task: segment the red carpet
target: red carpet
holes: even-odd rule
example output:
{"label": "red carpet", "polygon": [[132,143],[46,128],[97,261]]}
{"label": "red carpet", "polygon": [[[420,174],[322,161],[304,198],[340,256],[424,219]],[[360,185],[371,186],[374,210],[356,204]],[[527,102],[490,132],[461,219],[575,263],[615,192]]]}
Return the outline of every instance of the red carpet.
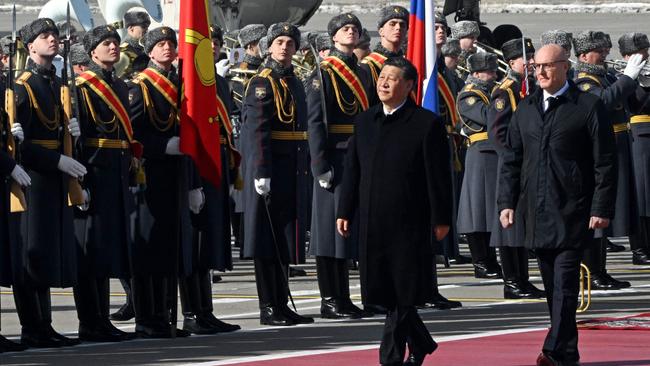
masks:
{"label": "red carpet", "polygon": [[625,317],[607,318],[597,318],[578,322],[578,327],[581,329],[590,329],[601,330],[605,329],[616,330],[650,330],[650,313],[644,313]]}
{"label": "red carpet", "polygon": [[[463,340],[441,342],[437,351],[425,360],[425,365],[464,366],[522,366],[535,365],[546,331],[533,331],[522,333],[492,336]],[[650,366],[650,332],[631,330],[622,331],[608,330],[599,331],[580,331],[580,341],[581,361],[584,366]],[[378,350],[370,350],[330,353],[253,362],[237,363],[242,366],[351,366],[378,365]]]}

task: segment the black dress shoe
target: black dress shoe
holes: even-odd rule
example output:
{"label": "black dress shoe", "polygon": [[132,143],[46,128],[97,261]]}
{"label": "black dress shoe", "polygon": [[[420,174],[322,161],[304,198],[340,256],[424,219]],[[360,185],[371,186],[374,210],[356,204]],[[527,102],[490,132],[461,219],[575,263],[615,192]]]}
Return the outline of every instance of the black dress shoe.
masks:
{"label": "black dress shoe", "polygon": [[323,298],[321,301],[321,305],[320,309],[321,317],[328,319],[339,319],[348,318],[352,316],[347,313],[343,312],[342,306],[339,300],[335,298]]}
{"label": "black dress shoe", "polygon": [[289,267],[289,277],[298,277],[307,276],[307,274],[305,270],[301,268],[293,267]]}
{"label": "black dress shoe", "polygon": [[279,326],[291,326],[296,324],[296,323],[281,313],[278,307],[267,306],[260,309],[260,324],[264,325]]}
{"label": "black dress shoe", "polygon": [[471,259],[472,258],[467,256],[461,255],[460,254],[450,259],[449,262],[452,264],[467,264],[472,263]]}
{"label": "black dress shoe", "polygon": [[384,315],[388,313],[388,309],[383,306],[379,305],[368,304],[364,304],[363,309],[364,311],[369,312],[375,314],[379,314]]}
{"label": "black dress shoe", "polygon": [[120,337],[122,341],[131,340],[136,338],[136,334],[123,331],[114,326],[108,319],[107,319],[102,322],[102,326],[109,332],[114,335]]}
{"label": "black dress shoe", "polygon": [[408,357],[407,358],[403,364],[405,366],[419,366],[423,365],[423,362],[426,355],[425,354],[421,354],[409,353]]}
{"label": "black dress shoe", "polygon": [[432,301],[428,305],[428,307],[432,307],[439,310],[445,310],[462,307],[462,303],[458,301],[450,300],[445,297],[439,293],[434,293]]}
{"label": "black dress shoe", "polygon": [[189,337],[193,334],[188,331],[183,329],[176,328],[175,330],[174,337],[178,338],[182,338]]}
{"label": "black dress shoe", "polygon": [[636,249],[632,251],[633,257],[633,264],[636,265],[650,265],[650,256],[649,256],[647,251],[643,249]]}
{"label": "black dress shoe", "polygon": [[536,362],[536,366],[559,366],[562,364],[561,363],[553,358],[553,357],[542,352],[538,356]]}
{"label": "black dress shoe", "polygon": [[214,274],[212,276],[212,283],[217,283],[222,281],[223,279],[220,275]]}
{"label": "black dress shoe", "polygon": [[612,243],[611,241],[607,240],[606,249],[607,247],[607,252],[611,252],[612,253],[617,252],[621,252],[626,250],[625,246]]}
{"label": "black dress shoe", "polygon": [[604,273],[602,276],[605,278],[618,289],[628,288],[631,287],[631,283],[628,281],[621,281],[614,278],[610,275],[608,273]]}
{"label": "black dress shoe", "polygon": [[132,304],[133,303],[127,302],[117,311],[109,316],[110,321],[111,320],[118,321],[127,321],[133,319],[135,316],[134,310]]}
{"label": "black dress shoe", "polygon": [[61,347],[65,347],[74,346],[79,344],[82,342],[78,339],[74,338],[70,338],[62,335],[55,331],[51,326],[52,325],[48,325],[45,329],[47,335],[52,338],[58,341],[59,342]]}
{"label": "black dress shoe", "polygon": [[46,334],[40,334],[44,332],[29,332],[23,331],[21,335],[21,344],[30,348],[55,348],[63,346],[58,340]]}
{"label": "black dress shoe", "polygon": [[121,336],[113,333],[105,327],[98,325],[93,325],[79,324],[79,331],[78,335],[80,340],[86,342],[119,342],[123,340]]}
{"label": "black dress shoe", "polygon": [[361,318],[365,318],[372,317],[375,315],[371,312],[363,310],[355,305],[349,298],[347,298],[342,300],[342,310],[344,313],[351,314],[351,317],[356,319]]}
{"label": "black dress shoe", "polygon": [[26,350],[28,348],[26,345],[19,343],[14,342],[7,339],[3,336],[0,335],[0,353],[11,352],[17,352]]}
{"label": "black dress shoe", "polygon": [[279,309],[282,314],[296,324],[309,324],[314,323],[314,318],[310,317],[302,316],[298,314],[292,310],[285,304],[279,306]]}
{"label": "black dress shoe", "polygon": [[502,278],[502,274],[500,268],[500,266],[492,264],[492,265],[484,263],[474,263],[474,272],[475,278],[493,279]]}
{"label": "black dress shoe", "polygon": [[533,297],[533,298],[544,299],[546,298],[546,293],[545,291],[538,288],[528,281],[523,281],[522,285],[528,292],[532,293]]}
{"label": "black dress shoe", "polygon": [[173,337],[170,326],[165,324],[146,324],[148,325],[140,324],[136,324],[135,331],[137,337],[142,338],[153,338],[157,339],[160,338],[171,338]]}
{"label": "black dress shoe", "polygon": [[505,280],[504,283],[504,299],[530,299],[537,298],[534,294],[519,281],[515,280]]}
{"label": "black dress shoe", "polygon": [[240,325],[227,323],[215,317],[213,313],[209,312],[209,313],[198,315],[205,322],[207,322],[212,325],[213,328],[217,329],[217,333],[224,333],[236,331],[241,329]]}
{"label": "black dress shoe", "polygon": [[193,334],[203,335],[210,334],[214,334],[218,333],[217,329],[215,328],[209,323],[200,318],[195,315],[189,315],[184,318],[183,325],[182,329],[189,332]]}

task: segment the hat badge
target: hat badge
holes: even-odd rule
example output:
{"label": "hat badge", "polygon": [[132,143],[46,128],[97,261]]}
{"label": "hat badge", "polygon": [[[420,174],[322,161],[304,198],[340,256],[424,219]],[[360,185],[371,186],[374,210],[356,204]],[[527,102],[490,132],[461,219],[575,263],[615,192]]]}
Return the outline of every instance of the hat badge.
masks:
{"label": "hat badge", "polygon": [[162,34],[166,35],[168,32],[166,28],[163,28],[161,31]]}
{"label": "hat badge", "polygon": [[400,12],[399,8],[395,7],[394,10],[395,13],[399,13]]}
{"label": "hat badge", "polygon": [[347,16],[350,20],[351,19],[353,18],[351,14],[347,14]]}
{"label": "hat badge", "polygon": [[285,31],[289,31],[290,29],[288,25],[285,25],[284,28]]}

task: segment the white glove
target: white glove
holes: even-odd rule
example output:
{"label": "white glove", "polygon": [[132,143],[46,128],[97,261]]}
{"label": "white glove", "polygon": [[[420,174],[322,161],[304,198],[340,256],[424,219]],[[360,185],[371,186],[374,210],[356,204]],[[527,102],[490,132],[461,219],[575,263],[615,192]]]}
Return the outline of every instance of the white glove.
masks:
{"label": "white glove", "polygon": [[645,66],[646,62],[641,54],[636,53],[631,56],[628,60],[625,68],[623,74],[633,79],[637,79],[637,78],[644,66]]}
{"label": "white glove", "polygon": [[271,178],[258,178],[260,179],[255,179],[254,182],[255,189],[258,194],[263,196],[268,194],[269,192],[270,194],[271,186]]}
{"label": "white glove", "polygon": [[166,147],[165,153],[169,155],[183,155],[180,151],[179,145],[180,139],[176,136],[172,136],[168,141]]}
{"label": "white glove", "polygon": [[24,133],[22,127],[20,123],[14,123],[12,127],[11,128],[11,132],[14,137],[15,138],[20,142],[24,141]]}
{"label": "white glove", "polygon": [[203,207],[205,202],[205,197],[202,188],[198,188],[189,191],[189,207],[191,212],[195,214],[199,213]]}
{"label": "white glove", "polygon": [[65,155],[61,155],[58,164],[58,169],[74,178],[78,178],[82,177],[86,174],[87,170],[82,164],[75,160]]}
{"label": "white glove", "polygon": [[230,67],[229,64],[229,60],[227,59],[223,59],[216,63],[216,68],[217,74],[223,77],[226,75]]}
{"label": "white glove", "polygon": [[72,118],[71,117],[68,123],[68,130],[70,133],[72,137],[79,137],[81,134],[81,132],[79,124],[76,118]]}
{"label": "white glove", "polygon": [[11,177],[21,186],[26,187],[31,185],[31,179],[30,177],[20,165],[16,164],[14,168],[11,173]]}
{"label": "white glove", "polygon": [[86,211],[89,209],[90,205],[91,198],[90,197],[90,192],[86,189],[85,189],[82,191],[84,203],[80,205],[76,205],[78,206],[76,207],[82,211]]}
{"label": "white glove", "polygon": [[331,188],[332,184],[332,178],[333,174],[331,169],[325,173],[318,176],[317,177],[318,182],[321,188],[326,189],[327,189]]}

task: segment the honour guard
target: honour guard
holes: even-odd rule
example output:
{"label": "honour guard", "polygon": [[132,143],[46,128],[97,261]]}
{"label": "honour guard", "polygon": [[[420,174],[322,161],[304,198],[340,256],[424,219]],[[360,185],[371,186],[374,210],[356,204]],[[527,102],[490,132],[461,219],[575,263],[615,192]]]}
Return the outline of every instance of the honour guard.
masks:
{"label": "honour guard", "polygon": [[501,269],[497,262],[496,251],[489,246],[490,233],[496,217],[496,178],[498,158],[494,149],[488,140],[487,125],[487,119],[489,104],[489,97],[495,85],[496,73],[498,67],[496,55],[489,53],[477,53],[469,57],[468,61],[469,73],[466,85],[459,94],[457,105],[461,123],[462,133],[468,137],[469,145],[465,161],[465,169],[461,189],[457,223],[458,233],[466,235],[474,267],[475,277],[480,278],[501,277]]}
{"label": "honour guard", "polygon": [[[639,219],[638,240],[630,240],[633,257],[633,264],[640,265],[650,264],[650,245],[648,241],[650,237],[650,169],[648,153],[650,146],[650,96],[650,84],[647,74],[642,81],[639,76],[639,85],[633,95],[628,98],[628,103],[630,118],[630,131],[632,135],[632,156],[636,193],[637,206]],[[636,55],[641,55],[646,62],[645,68],[647,69],[648,50],[650,43],[646,34],[640,33],[626,33],[618,39],[620,54],[629,62]]]}
{"label": "honour guard", "polygon": [[349,289],[348,260],[358,258],[358,233],[354,232],[349,238],[345,238],[336,232],[336,205],[340,192],[340,179],[343,173],[343,162],[347,147],[347,142],[353,132],[353,121],[356,116],[370,107],[370,103],[376,99],[369,75],[357,65],[357,60],[353,50],[358,41],[361,24],[358,18],[349,12],[333,17],[328,24],[328,33],[334,43],[329,55],[321,61],[320,70],[315,73],[308,91],[307,102],[309,111],[308,124],[308,133],[312,175],[315,177],[309,254],[316,256],[316,265],[321,299],[321,315],[325,318],[363,317],[371,313],[365,313],[351,302]]}
{"label": "honour guard", "polygon": [[176,41],[169,41],[175,31],[167,27],[162,27],[150,36],[156,39],[168,38],[162,42],[147,42],[150,60],[149,66],[136,77],[130,91],[130,114],[135,137],[144,147],[144,172],[146,176],[145,201],[153,220],[149,228],[142,228],[144,240],[134,242],[133,275],[133,292],[136,322],[136,333],[141,337],[164,338],[189,335],[186,331],[175,330],[175,324],[170,317],[170,304],[175,310],[176,276],[183,277],[192,273],[192,236],[190,212],[198,213],[203,205],[204,195],[190,160],[179,151],[177,98],[178,94],[178,76],[172,64],[176,58]]}
{"label": "honour guard", "polygon": [[618,179],[615,215],[608,228],[604,230],[597,230],[593,245],[585,250],[584,261],[591,271],[592,290],[613,290],[630,287],[630,282],[616,280],[607,273],[606,266],[606,248],[607,236],[629,236],[631,242],[639,239],[637,233],[638,217],[636,213],[634,181],[632,175],[632,166],[630,140],[628,133],[628,117],[625,108],[626,99],[636,92],[638,85],[636,79],[641,70],[643,61],[641,55],[635,56],[622,75],[616,76],[608,72],[605,61],[612,45],[609,35],[602,32],[590,31],[584,31],[577,35],[573,40],[574,51],[578,61],[575,66],[576,76],[575,82],[580,90],[599,96],[603,101],[608,112],[615,133],[618,162]]}
{"label": "honour guard", "polygon": [[[529,37],[524,39],[525,53],[521,38],[516,38],[503,44],[501,50],[505,60],[509,65],[509,70],[507,76],[493,92],[488,113],[488,135],[490,143],[497,152],[499,158],[497,171],[501,171],[503,156],[506,152],[505,146],[510,120],[519,103],[526,94],[521,87],[526,85],[526,74],[528,78],[528,87],[532,89],[535,84],[532,69],[533,57],[535,50]],[[504,298],[512,299],[521,298],[541,298],[545,296],[544,292],[537,288],[529,281],[528,252],[523,243],[524,234],[521,220],[516,219],[514,226],[504,230],[499,222],[499,218],[495,216],[491,232],[490,245],[498,248],[503,272],[504,286]]]}
{"label": "honour guard", "polygon": [[48,18],[40,18],[23,27],[20,34],[30,54],[25,71],[16,79],[17,117],[24,131],[24,138],[20,150],[23,165],[32,180],[30,189],[26,193],[26,199],[29,209],[21,214],[20,235],[22,240],[19,254],[23,260],[22,277],[14,280],[13,290],[22,329],[20,342],[31,347],[54,347],[78,344],[78,340],[68,338],[54,331],[51,316],[50,287],[72,287],[77,282],[77,250],[75,244],[72,207],[68,206],[68,186],[72,180],[86,175],[86,168],[79,162],[63,153],[62,143],[70,137],[69,133],[79,136],[79,126],[76,120],[69,120],[66,132],[61,96],[61,81],[55,74],[52,62],[59,49],[59,33],[53,21]]}
{"label": "honour guard", "polygon": [[144,35],[146,34],[151,23],[150,16],[145,11],[132,11],[124,14],[124,26],[127,30],[127,35],[122,44],[120,44],[121,57],[119,61],[115,66],[119,77],[130,80],[136,74],[146,67],[146,61],[147,57],[142,42]]}
{"label": "honour guard", "polygon": [[131,143],[135,143],[128,113],[128,88],[124,81],[114,77],[113,65],[119,60],[120,54],[119,48],[120,36],[112,26],[99,26],[84,34],[83,44],[91,59],[87,70],[77,76],[78,94],[78,108],[80,115],[82,135],[80,141],[82,146],[80,159],[89,170],[83,182],[83,187],[89,203],[75,211],[77,241],[80,246],[79,279],[74,291],[79,321],[79,336],[82,341],[109,342],[127,339],[128,335],[112,325],[109,320],[109,278],[130,278],[130,238],[129,217],[133,203],[129,188],[130,169],[132,164]]}
{"label": "honour guard", "polygon": [[[218,119],[221,124],[219,143],[211,146],[221,150],[222,173],[220,186],[216,187],[207,180],[200,178],[205,201],[204,207],[198,212],[191,215],[194,232],[192,240],[192,273],[180,280],[181,301],[184,318],[183,329],[194,334],[211,334],[239,330],[240,326],[226,323],[215,317],[213,313],[211,270],[223,271],[232,270],[231,237],[231,208],[230,191],[235,189],[240,157],[233,145],[230,115],[232,100],[227,80],[215,73],[216,80],[215,101],[219,106],[216,110],[221,111]],[[150,31],[145,37],[145,49],[154,58],[158,58],[155,54],[166,48],[170,42],[176,48],[176,36],[171,28],[162,27]],[[221,35],[221,29],[211,25],[213,50],[215,58],[220,52],[222,39],[215,39],[215,29]]]}
{"label": "honour guard", "polygon": [[[19,268],[17,260],[12,254],[15,248],[16,233],[18,229],[16,219],[16,214],[12,213],[11,206],[10,194],[15,194],[20,187],[28,187],[31,183],[31,179],[25,171],[16,161],[10,150],[15,149],[16,140],[24,140],[24,133],[19,125],[11,130],[10,123],[16,123],[9,120],[9,116],[5,111],[5,95],[7,83],[5,72],[10,72],[4,69],[4,65],[0,62],[0,131],[1,135],[0,144],[0,173],[2,180],[0,188],[0,286],[7,287],[12,286],[14,275]],[[0,353],[21,351],[27,349],[26,345],[13,342],[0,335]],[[11,51],[10,47],[11,39],[1,38],[0,57],[9,56]],[[15,107],[13,104],[10,108]]]}
{"label": "honour guard", "polygon": [[449,79],[450,87],[454,90],[460,90],[464,87],[465,83],[458,75],[458,70],[459,58],[461,53],[460,42],[450,37],[441,48],[441,55],[444,60],[444,64],[447,71],[445,77]]}
{"label": "honour guard", "polygon": [[296,314],[287,305],[289,287],[287,271],[290,255],[287,250],[305,245],[300,239],[303,228],[297,226],[303,219],[298,208],[302,205],[309,176],[309,159],[307,139],[307,109],[303,84],[295,76],[291,62],[300,41],[300,31],[290,23],[278,23],[271,26],[267,33],[267,44],[270,55],[259,73],[251,79],[246,90],[242,112],[245,168],[244,187],[245,216],[244,257],[253,257],[259,301],[261,324],[283,326],[313,322],[313,319]]}
{"label": "honour guard", "polygon": [[380,38],[380,42],[370,54],[360,62],[365,65],[366,64],[372,78],[374,89],[377,79],[383,65],[387,58],[394,57],[404,57],[403,46],[406,41],[409,23],[409,13],[406,8],[399,6],[388,6],[381,9],[379,13],[378,27],[378,31]]}

